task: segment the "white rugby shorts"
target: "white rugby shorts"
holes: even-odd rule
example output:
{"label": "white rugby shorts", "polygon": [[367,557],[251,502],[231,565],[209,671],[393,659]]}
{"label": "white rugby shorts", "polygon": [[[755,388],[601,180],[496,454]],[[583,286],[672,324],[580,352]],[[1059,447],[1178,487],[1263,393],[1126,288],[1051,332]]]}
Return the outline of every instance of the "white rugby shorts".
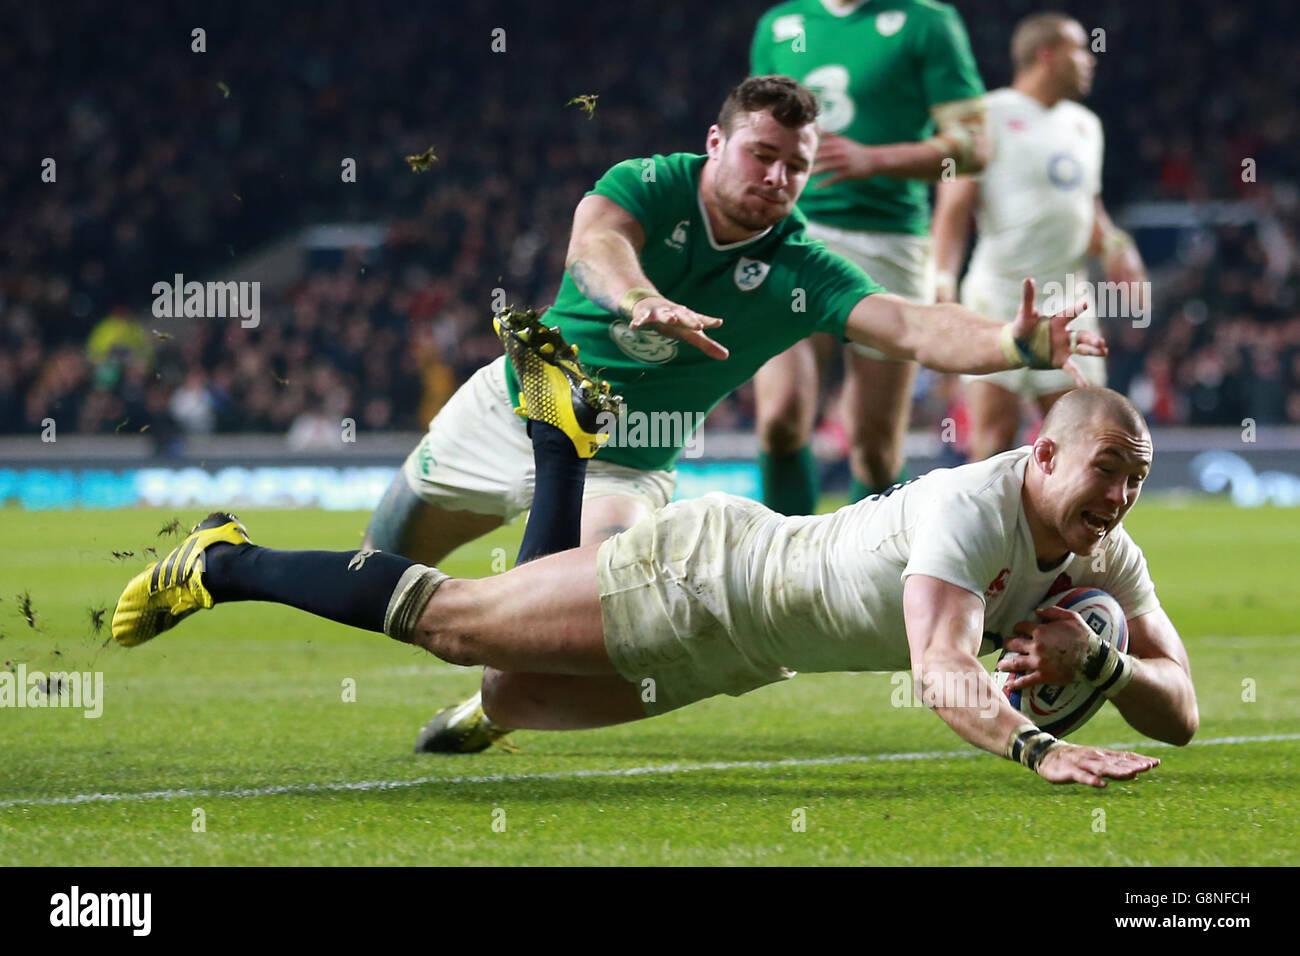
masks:
{"label": "white rugby shorts", "polygon": [[[498,515],[509,521],[531,506],[535,477],[532,448],[524,420],[513,411],[505,378],[505,355],[479,370],[458,389],[430,423],[426,433],[401,468],[411,491],[425,503],[446,509]],[[676,473],[666,470],[644,470],[600,461],[599,453],[588,463],[584,500],[620,494],[638,499],[652,512],[669,503],[675,486]]]}
{"label": "white rugby shorts", "polygon": [[757,502],[719,492],[675,503],[602,543],[597,558],[597,572],[606,647],[613,665],[625,679],[639,687],[646,715],[657,715],[718,694],[741,695],[764,685],[794,677],[796,672],[762,658],[745,640],[754,613],[747,598],[746,561],[765,523],[775,514]]}

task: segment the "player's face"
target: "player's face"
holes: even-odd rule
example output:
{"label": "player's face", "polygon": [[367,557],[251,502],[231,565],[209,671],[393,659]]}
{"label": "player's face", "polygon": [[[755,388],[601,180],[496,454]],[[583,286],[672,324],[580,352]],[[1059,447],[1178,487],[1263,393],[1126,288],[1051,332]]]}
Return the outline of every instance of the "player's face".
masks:
{"label": "player's face", "polygon": [[736,117],[730,134],[726,135],[715,125],[709,132],[708,155],[715,163],[712,196],[706,198],[725,219],[743,230],[760,231],[779,222],[791,213],[808,180],[817,146],[817,132],[814,123],[793,129],[782,125],[767,112],[756,111]]}
{"label": "player's face", "polygon": [[1078,435],[1063,440],[1058,444],[1052,473],[1044,487],[1056,507],[1052,523],[1072,553],[1090,554],[1122,520],[1136,501],[1151,466],[1152,448],[1148,435],[1135,435],[1111,422],[1098,422],[1081,429]]}
{"label": "player's face", "polygon": [[1080,98],[1086,96],[1091,90],[1097,60],[1089,48],[1087,35],[1081,25],[1071,22],[1063,26],[1061,41],[1052,52],[1053,73],[1060,85],[1062,95],[1069,98]]}

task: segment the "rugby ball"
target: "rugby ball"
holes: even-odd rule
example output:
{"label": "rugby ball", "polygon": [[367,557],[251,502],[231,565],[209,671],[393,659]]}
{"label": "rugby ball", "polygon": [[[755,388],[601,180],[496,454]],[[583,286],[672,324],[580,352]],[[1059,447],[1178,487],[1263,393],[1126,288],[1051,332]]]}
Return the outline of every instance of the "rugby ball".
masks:
{"label": "rugby ball", "polygon": [[[1039,685],[1012,691],[1004,691],[1011,705],[1041,728],[1057,737],[1063,737],[1076,730],[1094,716],[1105,702],[1105,697],[1088,683],[1080,681],[1066,685]],[[1077,612],[1094,632],[1108,640],[1123,653],[1128,646],[1127,622],[1123,610],[1115,599],[1105,591],[1093,588],[1076,588],[1044,601],[1039,607],[1056,606]],[[999,660],[1016,652],[1004,651]]]}

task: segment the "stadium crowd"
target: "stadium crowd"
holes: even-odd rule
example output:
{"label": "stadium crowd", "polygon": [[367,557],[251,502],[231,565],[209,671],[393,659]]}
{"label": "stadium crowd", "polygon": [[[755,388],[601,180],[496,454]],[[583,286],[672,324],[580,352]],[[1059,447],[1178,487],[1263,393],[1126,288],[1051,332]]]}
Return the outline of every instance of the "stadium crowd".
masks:
{"label": "stadium crowd", "polygon": [[[306,448],[350,416],[360,429],[419,429],[466,375],[500,352],[486,320],[499,287],[516,303],[546,303],[559,286],[572,207],[607,166],[630,156],[700,149],[715,106],[743,73],[753,25],[769,3],[735,4],[705,16],[689,2],[602,5],[482,3],[447,12],[384,0],[366,6],[231,3],[196,12],[73,0],[58,6],[10,5],[0,16],[0,65],[11,80],[0,186],[0,432],[35,433],[50,416],[65,430],[88,433],[148,430],[164,448],[188,433],[271,430]],[[1300,69],[1287,47],[1298,13],[1282,0],[1233,7],[1202,0],[1066,5],[1104,44],[1090,105],[1107,127],[1105,192],[1112,211],[1145,200],[1245,200],[1259,221],[1181,230],[1162,255],[1145,248],[1156,288],[1150,325],[1111,324],[1111,382],[1162,424],[1300,423],[1300,319],[1296,259],[1300,241],[1300,159],[1287,146],[1300,138]],[[309,223],[383,222],[386,242],[317,260],[281,292],[264,297],[256,329],[218,318],[161,327],[149,313],[154,282],[224,276],[251,253]],[[1007,82],[1009,26],[1038,4],[1008,1],[995,14],[959,3],[989,89]],[[718,408],[715,424],[748,425],[752,402],[743,390]],[[416,174],[403,158],[433,145],[432,169]],[[593,92],[599,95],[591,118],[570,99]],[[356,183],[343,182],[340,164],[356,159]],[[54,159],[54,182],[42,180],[45,158]],[[205,51],[196,53],[193,29],[202,27]]]}

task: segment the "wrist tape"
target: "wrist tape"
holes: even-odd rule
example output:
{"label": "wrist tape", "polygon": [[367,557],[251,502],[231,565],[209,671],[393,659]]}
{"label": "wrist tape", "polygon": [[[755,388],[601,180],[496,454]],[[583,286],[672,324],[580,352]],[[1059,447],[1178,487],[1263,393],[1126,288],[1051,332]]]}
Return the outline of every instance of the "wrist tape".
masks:
{"label": "wrist tape", "polygon": [[623,294],[618,303],[618,311],[621,315],[630,320],[632,316],[632,310],[637,303],[645,298],[656,297],[660,295],[656,290],[644,286],[635,286],[630,288]]}
{"label": "wrist tape", "polygon": [[1039,321],[1028,337],[1018,338],[1013,335],[1011,322],[1004,325],[1000,333],[1000,343],[1002,354],[1014,368],[1025,367],[1042,370],[1054,368],[1051,362],[1051,331],[1050,322],[1044,319]]}
{"label": "wrist tape", "polygon": [[1005,756],[1035,772],[1044,757],[1052,750],[1061,745],[1061,741],[1050,734],[1036,727],[1030,727],[1018,733],[1010,742]]}
{"label": "wrist tape", "polygon": [[1133,678],[1134,668],[1133,659],[1099,635],[1093,634],[1089,640],[1089,648],[1079,672],[1081,679],[1100,690],[1105,697],[1113,698],[1121,692]]}

